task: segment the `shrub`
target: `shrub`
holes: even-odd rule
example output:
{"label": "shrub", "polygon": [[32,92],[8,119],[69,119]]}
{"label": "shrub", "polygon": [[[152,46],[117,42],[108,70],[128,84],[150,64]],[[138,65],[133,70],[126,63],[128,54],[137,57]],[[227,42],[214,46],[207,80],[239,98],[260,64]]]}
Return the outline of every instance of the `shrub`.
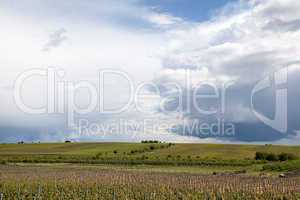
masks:
{"label": "shrub", "polygon": [[255,156],[255,160],[266,160],[267,154],[268,153],[262,152],[256,152]]}
{"label": "shrub", "polygon": [[297,158],[297,156],[293,154],[287,153],[281,153],[277,155],[273,153],[260,152],[256,152],[255,157],[256,160],[260,160],[275,161],[279,161],[296,160]]}
{"label": "shrub", "polygon": [[160,141],[154,140],[145,140],[141,141],[141,143],[162,143]]}
{"label": "shrub", "polygon": [[148,148],[150,148],[150,150],[154,150],[155,148],[156,147],[152,145]]}
{"label": "shrub", "polygon": [[96,159],[99,159],[102,155],[101,151],[100,153],[97,153],[96,155]]}
{"label": "shrub", "polygon": [[140,158],[143,160],[147,160],[148,158],[149,157],[144,155]]}
{"label": "shrub", "polygon": [[295,161],[286,162],[278,163],[267,164],[263,166],[263,170],[268,171],[299,171],[300,169],[300,164],[299,160],[295,160]]}
{"label": "shrub", "polygon": [[269,153],[268,155],[267,153],[266,160],[269,161],[278,161],[279,159],[277,155],[273,153]]}
{"label": "shrub", "polygon": [[3,160],[2,161],[1,159],[0,164],[3,165],[7,164],[7,161]]}
{"label": "shrub", "polygon": [[282,153],[278,155],[279,160],[282,161],[287,161],[288,159],[288,154],[286,153]]}

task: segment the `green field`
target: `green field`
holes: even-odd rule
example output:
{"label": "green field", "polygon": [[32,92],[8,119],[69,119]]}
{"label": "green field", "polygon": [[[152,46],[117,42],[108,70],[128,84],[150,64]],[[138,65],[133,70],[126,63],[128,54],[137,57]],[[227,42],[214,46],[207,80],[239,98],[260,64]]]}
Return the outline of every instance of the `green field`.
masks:
{"label": "green field", "polygon": [[[172,199],[292,199],[300,199],[300,146],[250,145],[200,144],[140,143],[50,143],[48,144],[0,144],[0,195],[5,199],[84,199],[88,200],[97,199],[137,199],[157,199],[161,200]],[[295,155],[295,160],[279,161],[255,160],[255,152],[267,152],[276,155],[284,152]],[[278,176],[284,173],[284,179]]]}
{"label": "green field", "polygon": [[[279,153],[283,152],[290,153],[300,156],[300,146],[287,146],[265,145],[239,145],[217,144],[177,144],[169,148],[154,149],[153,151],[149,151],[137,153],[134,155],[143,155],[159,157],[160,158],[164,158],[169,155],[174,156],[187,156],[214,159],[253,159],[257,151]],[[100,153],[110,156],[116,156],[122,154],[127,154],[134,150],[142,150],[152,145],[157,146],[164,145],[166,144],[150,144],[128,143],[51,143],[47,144],[0,144],[0,155],[63,155],[94,156]],[[117,150],[116,154],[113,152]]]}
{"label": "green field", "polygon": [[0,159],[1,163],[47,163],[56,164],[60,163],[106,165],[125,165],[129,166],[133,165],[164,166],[158,168],[164,168],[168,166],[178,167],[183,166],[189,166],[192,172],[216,171],[237,170],[258,171],[264,168],[265,170],[278,171],[300,168],[298,160],[291,162],[269,162],[265,160],[255,160],[255,156],[256,152],[268,152],[276,154],[285,153],[292,154],[299,158],[300,156],[300,146],[253,145],[239,145],[217,144],[182,144],[160,143],[75,143],[51,143],[47,144],[0,144]]}

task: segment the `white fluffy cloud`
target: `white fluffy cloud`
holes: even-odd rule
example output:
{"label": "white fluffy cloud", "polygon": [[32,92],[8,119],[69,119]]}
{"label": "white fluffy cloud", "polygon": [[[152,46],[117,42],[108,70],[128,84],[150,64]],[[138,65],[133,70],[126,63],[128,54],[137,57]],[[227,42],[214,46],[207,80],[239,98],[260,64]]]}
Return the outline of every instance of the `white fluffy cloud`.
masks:
{"label": "white fluffy cloud", "polygon": [[148,16],[148,20],[152,23],[153,23],[159,26],[168,26],[178,24],[183,22],[183,20],[181,18],[172,16],[172,15],[167,14],[153,13]]}
{"label": "white fluffy cloud", "polygon": [[[20,113],[13,100],[13,86],[18,75],[27,70],[37,68],[45,69],[51,67],[64,70],[66,74],[64,80],[69,81],[75,81],[86,80],[95,84],[99,83],[98,70],[103,69],[118,69],[127,72],[135,82],[139,82],[152,79],[152,74],[160,68],[160,60],[154,56],[159,48],[165,43],[158,31],[149,32],[145,29],[132,26],[139,15],[147,17],[154,12],[136,4],[134,1],[123,2],[113,2],[109,1],[84,3],[78,0],[71,4],[59,1],[55,2],[51,1],[38,2],[34,1],[20,2],[14,7],[10,1],[1,1],[0,6],[0,16],[1,30],[0,34],[1,42],[0,50],[1,84],[7,87],[1,87],[2,102],[0,106],[1,112],[1,121],[19,123],[23,121],[24,115]],[[41,106],[45,104],[45,84],[27,82],[24,87],[28,92],[24,94],[28,104],[34,106]],[[110,90],[114,94],[122,93],[122,87],[117,82]],[[115,105],[123,101],[123,94],[109,100]],[[119,24],[119,20],[124,20],[124,15],[128,18],[124,25]],[[11,88],[10,91],[4,88]]]}
{"label": "white fluffy cloud", "polygon": [[[166,33],[169,39],[169,42],[162,57],[163,66],[162,75],[170,74],[170,78],[165,77],[165,79],[174,79],[180,70],[191,69],[200,82],[214,77],[220,80],[222,76],[227,80],[235,80],[239,87],[248,86],[272,73],[276,70],[284,67],[289,64],[299,60],[298,56],[300,52],[299,44],[300,40],[300,28],[299,24],[300,17],[299,13],[300,7],[300,2],[293,0],[271,0],[267,1],[242,1],[224,8],[217,13],[215,17],[208,21],[200,23],[193,23],[172,29]],[[210,77],[199,75],[202,69],[206,69]]]}
{"label": "white fluffy cloud", "polygon": [[297,44],[300,39],[299,12],[300,6],[299,2],[291,0],[287,1],[283,0],[272,0],[268,1],[241,1],[235,5],[233,14],[225,12],[221,12],[210,21],[197,24],[192,24],[187,28],[186,26],[168,32],[170,41],[164,59],[165,68],[188,68],[192,69],[204,67],[217,76],[218,74],[231,76],[235,78],[239,78],[242,82],[249,83],[267,75],[276,69],[283,67],[286,64],[297,60],[300,50]]}

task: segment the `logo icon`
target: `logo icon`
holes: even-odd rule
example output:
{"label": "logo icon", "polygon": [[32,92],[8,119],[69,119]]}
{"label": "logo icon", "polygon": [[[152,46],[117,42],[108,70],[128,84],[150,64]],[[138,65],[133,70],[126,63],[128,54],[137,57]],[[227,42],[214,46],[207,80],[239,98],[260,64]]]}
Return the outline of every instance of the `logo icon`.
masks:
{"label": "logo icon", "polygon": [[[287,85],[288,81],[288,67],[281,69],[268,77],[267,77],[256,84],[251,93],[251,107],[254,114],[257,118],[265,124],[282,133],[287,133],[288,128],[287,125],[288,121],[287,116],[288,116],[287,109],[287,97],[288,89]],[[254,103],[253,103],[256,92],[257,93],[268,88],[273,88],[275,93],[275,113],[273,118],[270,118],[258,112],[254,107]]]}

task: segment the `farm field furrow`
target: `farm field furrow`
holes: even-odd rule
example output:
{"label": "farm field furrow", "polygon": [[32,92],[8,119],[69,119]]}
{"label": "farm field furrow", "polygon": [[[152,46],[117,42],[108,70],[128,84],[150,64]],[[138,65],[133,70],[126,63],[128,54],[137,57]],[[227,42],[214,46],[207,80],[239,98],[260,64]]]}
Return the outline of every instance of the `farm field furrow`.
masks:
{"label": "farm field furrow", "polygon": [[52,168],[48,166],[29,166],[25,167],[9,165],[11,166],[0,166],[0,191],[2,195],[2,199],[64,199],[125,199],[135,200],[146,199],[166,199],[237,199],[300,199],[300,177],[285,178],[267,177],[261,177],[255,176],[226,174],[214,175],[175,173],[151,173],[144,171],[134,171],[103,169],[78,167],[71,170],[67,167]]}

